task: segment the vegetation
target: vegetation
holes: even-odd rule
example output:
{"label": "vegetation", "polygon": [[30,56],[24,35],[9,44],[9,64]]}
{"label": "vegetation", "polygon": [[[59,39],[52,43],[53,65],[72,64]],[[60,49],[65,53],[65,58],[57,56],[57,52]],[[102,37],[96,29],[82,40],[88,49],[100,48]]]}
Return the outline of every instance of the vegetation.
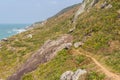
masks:
{"label": "vegetation", "polygon": [[[59,80],[61,75],[62,74],[66,71],[73,70],[71,71],[76,71],[78,69],[83,67],[84,66],[88,66],[90,65],[83,64],[85,62],[89,63],[89,59],[84,56],[71,54],[71,51],[73,50],[66,51],[68,50],[63,50],[61,51],[60,51],[56,57],[51,61],[45,64],[40,65],[38,69],[28,74],[23,77],[23,80],[29,80],[27,79],[32,80],[32,79],[35,80]],[[95,72],[94,73],[90,73],[89,77],[91,78],[87,80],[94,80],[92,79],[98,80],[102,80],[104,77]],[[80,64],[82,63],[82,65],[81,66],[77,66],[80,65]],[[78,63],[79,61],[79,65]]]}
{"label": "vegetation", "polygon": [[[107,57],[109,58],[105,59],[107,65],[111,66],[112,68],[118,72],[120,72],[120,60],[119,62],[120,55],[120,51],[113,51],[115,52],[108,55],[111,55]],[[112,58],[111,59],[111,57],[112,57]]]}
{"label": "vegetation", "polygon": [[[119,10],[120,6],[120,1],[118,0],[107,0],[110,5],[111,3],[112,7],[113,8],[105,9],[100,9],[101,4],[105,1],[101,0],[97,5],[88,11],[79,16],[78,19],[76,23],[76,30],[72,33],[70,34],[74,36],[74,42],[79,41],[84,41],[84,45],[81,47],[85,50],[90,52],[94,55],[100,56],[101,61],[114,71],[120,73],[120,22],[120,13],[116,12]],[[0,42],[2,48],[0,48],[0,78],[5,79],[12,74],[18,69],[19,69],[24,62],[35,52],[49,39],[55,39],[60,35],[68,33],[69,29],[71,29],[72,25],[71,20],[73,19],[74,15],[77,10],[79,6],[73,6],[69,8],[68,9],[66,13],[65,11],[65,14],[60,13],[60,16],[53,17],[47,20],[47,22],[43,26],[39,25],[39,27],[35,27],[35,28],[9,38],[7,42]],[[40,65],[39,68],[34,71],[23,76],[23,80],[57,80],[59,79],[61,74],[66,71],[68,70],[72,70],[73,71],[79,68],[81,68],[89,70],[89,68],[92,63],[89,59],[84,56],[71,54],[71,50],[63,50],[59,52],[59,54],[53,60],[45,64]],[[105,76],[92,71],[89,75],[88,80],[102,80]],[[31,38],[27,37],[30,33],[33,37]],[[91,66],[95,68],[95,65]]]}
{"label": "vegetation", "polygon": [[[35,28],[22,33],[11,37],[12,38],[9,38],[7,42],[0,42],[0,43],[2,46],[2,48],[0,50],[0,78],[6,78],[12,74],[18,69],[19,69],[24,62],[34,53],[44,44],[44,42],[50,39],[55,39],[61,35],[64,34],[66,34],[69,30],[71,26],[69,26],[70,24],[70,19],[73,15],[73,11],[76,11],[77,9],[76,7],[72,9],[69,15],[65,16],[67,15],[63,15],[60,17],[52,18],[48,20],[46,24],[42,26],[40,24],[39,27],[35,27]],[[32,36],[32,38],[27,37],[30,33]]]}
{"label": "vegetation", "polygon": [[88,76],[88,80],[103,80],[105,77],[105,75],[101,74],[99,74],[93,71],[94,72],[90,72]]}
{"label": "vegetation", "polygon": [[[107,66],[112,67],[113,70],[120,73],[120,65],[119,60],[120,62],[120,56],[119,51],[120,53],[120,48],[117,48],[119,43],[120,43],[120,25],[120,21],[119,23],[120,18],[117,17],[120,15],[117,11],[119,10],[120,2],[117,0],[113,0],[115,1],[108,1],[109,4],[112,4],[112,8],[104,9],[97,8],[95,7],[93,8],[88,12],[83,13],[81,16],[80,15],[77,21],[76,30],[73,34],[75,37],[75,41],[84,41],[85,43],[82,47],[83,49],[88,51],[97,55],[102,56],[103,61]],[[114,41],[118,41],[118,43],[113,45],[110,43],[116,42]],[[95,5],[98,6],[100,6],[100,4]],[[102,2],[101,4],[104,2],[102,1],[100,2]],[[113,47],[110,46],[114,46],[114,50]],[[109,55],[104,55],[107,54]],[[116,44],[116,48],[115,46]],[[107,57],[109,58],[106,58]]]}

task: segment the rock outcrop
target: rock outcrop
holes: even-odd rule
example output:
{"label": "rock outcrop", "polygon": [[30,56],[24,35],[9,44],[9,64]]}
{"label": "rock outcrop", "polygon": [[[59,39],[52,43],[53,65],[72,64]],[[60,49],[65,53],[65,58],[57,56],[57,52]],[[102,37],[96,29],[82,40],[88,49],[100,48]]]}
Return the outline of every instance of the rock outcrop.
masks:
{"label": "rock outcrop", "polygon": [[50,60],[54,58],[57,54],[57,52],[69,46],[70,47],[72,43],[71,44],[73,37],[72,36],[65,34],[67,35],[65,35],[61,37],[56,40],[49,40],[46,42],[45,43],[38,51],[31,56],[32,57],[28,59],[17,72],[8,78],[7,80],[21,80],[21,78],[23,75],[36,69],[39,65],[49,61]]}
{"label": "rock outcrop", "polygon": [[106,9],[112,8],[112,5],[105,1],[101,6],[100,8],[103,9],[105,8]]}
{"label": "rock outcrop", "polygon": [[68,33],[72,33],[76,28],[76,22],[79,15],[80,15],[87,10],[91,9],[95,4],[99,2],[99,0],[83,0],[83,1],[80,6],[80,7],[77,12],[76,12],[72,21],[73,25],[73,28],[70,29]]}
{"label": "rock outcrop", "polygon": [[36,27],[41,27],[42,28],[47,22],[47,20],[39,22],[37,22],[31,25],[26,27],[26,30],[28,30],[32,29]]}
{"label": "rock outcrop", "polygon": [[60,80],[86,80],[87,76],[87,72],[88,71],[79,69],[75,72],[69,71],[67,71],[61,75],[61,76]]}
{"label": "rock outcrop", "polygon": [[83,13],[85,10],[89,9],[95,5],[99,0],[83,0],[82,5],[81,3],[80,7],[76,13],[74,17],[73,21],[74,25],[79,15]]}

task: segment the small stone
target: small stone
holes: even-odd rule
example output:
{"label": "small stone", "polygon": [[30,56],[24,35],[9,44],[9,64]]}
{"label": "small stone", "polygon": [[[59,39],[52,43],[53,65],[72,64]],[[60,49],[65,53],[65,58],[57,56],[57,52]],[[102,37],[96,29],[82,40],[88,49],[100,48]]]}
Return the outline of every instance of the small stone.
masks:
{"label": "small stone", "polygon": [[65,45],[65,49],[70,49],[72,45],[72,43],[66,43]]}
{"label": "small stone", "polygon": [[73,28],[71,28],[68,33],[72,33],[75,29],[75,27]]}
{"label": "small stone", "polygon": [[74,42],[74,47],[77,48],[83,45],[85,43],[81,42],[76,42],[75,44]]}
{"label": "small stone", "polygon": [[116,12],[119,14],[120,14],[120,9]]}
{"label": "small stone", "polygon": [[2,46],[0,43],[0,48],[1,50]]}

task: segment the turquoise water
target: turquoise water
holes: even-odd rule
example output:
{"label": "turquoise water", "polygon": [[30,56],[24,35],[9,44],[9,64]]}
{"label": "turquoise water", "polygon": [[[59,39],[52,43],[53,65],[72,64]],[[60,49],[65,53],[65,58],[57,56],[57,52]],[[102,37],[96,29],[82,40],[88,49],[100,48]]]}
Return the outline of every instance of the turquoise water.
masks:
{"label": "turquoise water", "polygon": [[4,38],[7,38],[18,33],[19,33],[26,30],[24,29],[30,24],[0,24],[0,40]]}

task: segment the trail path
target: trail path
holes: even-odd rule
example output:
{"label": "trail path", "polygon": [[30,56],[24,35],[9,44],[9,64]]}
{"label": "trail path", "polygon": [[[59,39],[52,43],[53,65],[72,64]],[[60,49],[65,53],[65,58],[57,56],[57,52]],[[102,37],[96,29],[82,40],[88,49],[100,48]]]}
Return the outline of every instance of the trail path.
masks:
{"label": "trail path", "polygon": [[76,52],[77,53],[85,56],[91,58],[94,63],[99,67],[104,74],[112,80],[120,80],[120,76],[116,74],[111,72],[107,69],[99,62],[93,57],[90,55],[85,53],[85,54],[79,51],[80,50],[75,50]]}

